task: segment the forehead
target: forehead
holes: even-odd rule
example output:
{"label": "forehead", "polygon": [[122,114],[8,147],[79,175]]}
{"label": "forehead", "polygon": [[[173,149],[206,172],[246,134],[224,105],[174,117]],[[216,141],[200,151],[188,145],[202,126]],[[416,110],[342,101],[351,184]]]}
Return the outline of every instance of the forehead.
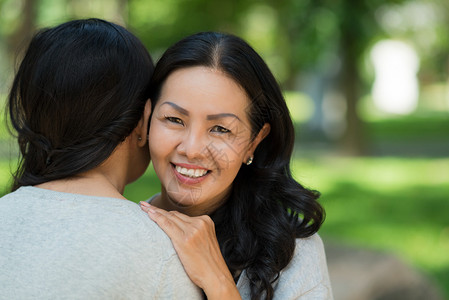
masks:
{"label": "forehead", "polygon": [[177,70],[168,76],[162,87],[159,102],[170,101],[175,103],[185,108],[190,111],[194,109],[208,111],[211,113],[216,113],[229,112],[236,113],[240,116],[246,115],[250,102],[244,89],[230,77],[218,70],[201,66],[199,67],[190,67]]}

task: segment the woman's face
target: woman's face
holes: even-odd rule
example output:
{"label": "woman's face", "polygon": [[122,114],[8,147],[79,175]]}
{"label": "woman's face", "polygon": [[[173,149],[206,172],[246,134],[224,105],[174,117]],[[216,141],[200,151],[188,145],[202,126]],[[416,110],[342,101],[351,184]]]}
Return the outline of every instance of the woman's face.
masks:
{"label": "woman's face", "polygon": [[224,202],[229,192],[233,181],[242,165],[254,151],[256,140],[252,139],[248,115],[250,102],[245,92],[237,83],[220,71],[205,67],[191,67],[178,70],[169,75],[162,87],[160,97],[152,115],[149,135],[151,156],[154,168],[162,184],[161,197],[158,203],[165,209],[180,211],[192,216],[211,213]]}

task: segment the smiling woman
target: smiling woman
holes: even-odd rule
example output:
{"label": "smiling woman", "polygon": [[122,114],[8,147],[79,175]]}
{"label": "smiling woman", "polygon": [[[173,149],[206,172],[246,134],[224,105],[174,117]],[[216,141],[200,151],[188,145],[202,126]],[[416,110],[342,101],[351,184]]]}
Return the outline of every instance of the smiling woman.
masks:
{"label": "smiling woman", "polygon": [[317,201],[319,194],[305,188],[293,179],[289,167],[294,141],[293,125],[284,99],[274,77],[262,59],[246,42],[235,36],[217,33],[201,33],[183,39],[167,50],[158,62],[150,84],[153,112],[150,125],[149,146],[154,168],[161,182],[161,192],[140,205],[169,236],[187,273],[194,283],[203,289],[208,299],[332,299],[323,246],[317,232],[324,220],[324,211]]}
{"label": "smiling woman", "polygon": [[150,127],[150,140],[160,141],[149,145],[155,170],[162,183],[161,197],[156,198],[152,204],[168,210],[176,210],[191,215],[210,214],[223,204],[230,192],[231,186],[242,164],[249,159],[259,143],[269,131],[269,124],[265,125],[256,138],[252,139],[249,121],[245,110],[250,104],[244,90],[222,72],[206,67],[192,67],[178,70],[168,77],[162,89],[159,100],[155,107]]}

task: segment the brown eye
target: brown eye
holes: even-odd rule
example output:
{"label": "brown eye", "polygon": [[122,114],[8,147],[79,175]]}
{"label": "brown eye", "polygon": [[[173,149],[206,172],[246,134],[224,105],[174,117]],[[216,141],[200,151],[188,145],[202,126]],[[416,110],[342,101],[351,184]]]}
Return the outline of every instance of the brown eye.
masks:
{"label": "brown eye", "polygon": [[181,124],[179,125],[184,125],[183,121],[179,118],[175,117],[165,116],[165,119],[170,122],[172,123]]}
{"label": "brown eye", "polygon": [[211,132],[214,132],[222,134],[228,133],[232,132],[226,128],[225,128],[221,126],[218,125],[214,126],[211,130]]}

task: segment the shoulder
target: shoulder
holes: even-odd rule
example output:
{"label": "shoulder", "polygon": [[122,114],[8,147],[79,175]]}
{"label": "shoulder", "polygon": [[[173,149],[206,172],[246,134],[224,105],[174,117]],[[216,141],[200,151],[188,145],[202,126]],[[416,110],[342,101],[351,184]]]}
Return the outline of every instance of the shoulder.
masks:
{"label": "shoulder", "polygon": [[[308,238],[296,239],[296,245],[293,257],[289,264],[282,270],[278,279],[273,285],[274,289],[274,299],[284,300],[297,299],[305,300],[310,299],[324,299],[329,300],[333,299],[332,292],[327,267],[323,243],[318,233]],[[237,284],[240,293],[243,299],[251,299],[250,292],[250,283],[244,270]]]}
{"label": "shoulder", "polygon": [[321,238],[317,233],[307,238],[300,238],[296,239],[296,245],[293,257],[290,263],[284,270],[285,272],[291,269],[295,270],[299,268],[308,270],[312,273],[317,274],[327,273],[327,268],[325,252],[323,243]]}
{"label": "shoulder", "polygon": [[[142,270],[133,273],[140,277],[135,282],[141,282],[140,288],[145,285],[147,289],[158,295],[162,295],[164,299],[201,299],[201,290],[196,286],[193,283],[187,275],[169,237],[165,233],[155,222],[151,220],[147,214],[141,210],[139,206],[133,202],[127,201],[126,210],[134,222],[124,225],[128,230],[127,234],[131,237],[128,242],[122,245],[127,248],[132,244],[132,251],[128,255],[139,258],[136,268]],[[137,261],[133,259],[129,262],[135,263]],[[123,257],[123,262],[127,259]]]}
{"label": "shoulder", "polygon": [[9,202],[7,201],[10,201],[14,199],[21,198],[25,197],[23,192],[27,189],[23,187],[13,192],[11,192],[0,197],[0,204],[4,204]]}
{"label": "shoulder", "polygon": [[101,205],[96,209],[102,216],[100,224],[109,229],[110,234],[115,238],[121,241],[122,246],[136,253],[150,253],[154,257],[158,256],[158,259],[164,261],[166,260],[171,261],[173,256],[177,256],[170,239],[158,225],[153,221],[149,217],[145,212],[140,209],[139,205],[131,201],[123,200],[114,200],[105,205]]}
{"label": "shoulder", "polygon": [[306,263],[310,261],[315,263],[322,260],[325,260],[325,255],[324,246],[321,238],[317,233],[311,236],[306,238],[296,238],[296,245],[292,261],[298,261],[304,263]]}
{"label": "shoulder", "polygon": [[139,252],[145,249],[151,251],[154,255],[158,254],[159,259],[167,259],[176,254],[170,240],[162,230],[140,208],[136,203],[128,200],[102,197],[98,197],[67,193],[53,191],[29,186],[31,187],[22,187],[17,190],[2,197],[0,202],[1,214],[7,222],[25,227],[38,227],[45,231],[57,231],[57,228],[65,227],[65,232],[70,232],[71,240],[86,243],[86,246],[96,247],[102,245],[110,251],[121,249],[127,253],[132,252]]}
{"label": "shoulder", "polygon": [[313,299],[319,295],[318,299],[332,299],[332,295],[323,243],[318,233],[309,237],[296,239],[296,246],[293,257],[287,267],[282,270],[275,288],[275,299]]}
{"label": "shoulder", "polygon": [[[153,295],[169,295],[167,299],[200,299],[198,289],[189,279],[168,237],[140,208],[136,203],[127,200],[67,194],[30,188],[24,188],[7,195],[0,200],[0,218],[2,222],[0,237],[4,242],[0,247],[4,253],[8,253],[8,261],[0,261],[0,265],[8,266],[9,274],[23,271],[22,265],[27,270],[38,265],[42,270],[35,282],[39,283],[37,289],[50,285],[62,286],[61,281],[68,277],[75,278],[63,286],[73,290],[78,286],[82,286],[81,295],[95,295],[105,290],[110,295],[127,295],[132,298],[142,298]],[[40,262],[46,262],[45,268],[41,268]],[[48,256],[58,257],[49,262]],[[25,253],[34,253],[31,257]],[[15,264],[19,259],[21,264]]]}

